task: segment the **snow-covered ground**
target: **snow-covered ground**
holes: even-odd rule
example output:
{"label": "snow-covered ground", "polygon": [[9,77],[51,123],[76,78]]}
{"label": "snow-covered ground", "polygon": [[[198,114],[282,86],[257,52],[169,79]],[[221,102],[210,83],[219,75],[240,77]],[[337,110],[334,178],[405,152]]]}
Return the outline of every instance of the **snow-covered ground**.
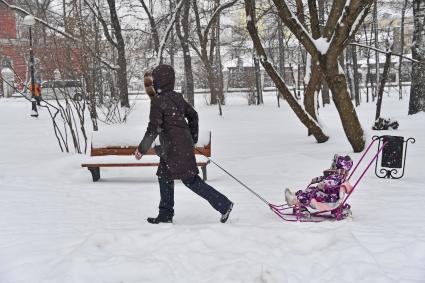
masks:
{"label": "snow-covered ground", "polygon": [[[425,113],[407,116],[407,97],[403,100],[385,95],[381,116],[395,118],[400,124],[399,130],[379,133],[370,130],[375,113],[375,103],[363,104],[357,109],[369,142],[373,134],[392,134],[416,138],[416,143],[408,145],[406,174],[401,180],[378,179],[371,169],[351,198],[353,219],[337,222],[315,223],[286,223],[272,213],[266,205],[215,166],[208,165],[209,183],[236,203],[228,223],[219,224],[219,214],[205,202],[179,182],[176,183],[176,199],[174,224],[150,225],[144,219],[157,214],[159,192],[154,168],[121,168],[101,169],[102,180],[93,184],[89,171],[80,167],[83,156],[60,153],[53,134],[48,114],[42,110],[38,119],[29,117],[30,105],[26,100],[15,99],[0,99],[0,283],[35,282],[85,283],[102,282],[353,282],[425,282],[425,187],[424,183],[425,137]],[[267,94],[264,106],[247,106],[245,99],[231,93],[224,108],[224,117],[219,117],[217,107],[205,106],[203,96],[196,99],[202,129],[212,129],[213,159],[272,203],[282,204],[284,187],[301,188],[330,165],[334,153],[351,154],[355,162],[361,155],[353,153],[343,133],[335,108],[330,106],[320,110],[320,117],[332,139],[321,145],[306,135],[306,130],[284,102],[279,109],[274,95]],[[140,139],[146,127],[148,101],[140,100],[126,127],[134,129],[128,133]]]}

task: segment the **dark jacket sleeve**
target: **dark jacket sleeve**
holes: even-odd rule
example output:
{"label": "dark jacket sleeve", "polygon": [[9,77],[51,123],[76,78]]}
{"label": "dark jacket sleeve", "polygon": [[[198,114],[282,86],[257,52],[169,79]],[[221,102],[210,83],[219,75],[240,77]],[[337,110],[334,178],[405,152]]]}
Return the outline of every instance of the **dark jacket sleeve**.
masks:
{"label": "dark jacket sleeve", "polygon": [[162,130],[163,118],[163,114],[160,107],[159,99],[155,96],[151,101],[149,120],[148,126],[144,136],[138,147],[138,149],[141,154],[145,154],[147,152],[158,135]]}
{"label": "dark jacket sleeve", "polygon": [[198,141],[198,134],[199,130],[198,121],[198,115],[196,111],[190,104],[186,102],[185,117],[186,117],[188,121],[188,125],[191,133],[194,144],[196,144]]}

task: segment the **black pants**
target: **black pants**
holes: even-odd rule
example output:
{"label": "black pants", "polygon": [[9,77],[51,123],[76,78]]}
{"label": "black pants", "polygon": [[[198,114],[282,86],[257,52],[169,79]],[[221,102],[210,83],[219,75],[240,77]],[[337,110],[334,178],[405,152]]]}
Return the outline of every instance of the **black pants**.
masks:
{"label": "black pants", "polygon": [[[185,185],[194,192],[209,202],[211,206],[222,214],[226,212],[232,202],[225,196],[207,184],[197,175],[196,175],[188,179],[182,180]],[[158,179],[160,187],[160,192],[161,198],[159,206],[159,213],[161,217],[173,217],[174,213],[174,181],[159,177]]]}

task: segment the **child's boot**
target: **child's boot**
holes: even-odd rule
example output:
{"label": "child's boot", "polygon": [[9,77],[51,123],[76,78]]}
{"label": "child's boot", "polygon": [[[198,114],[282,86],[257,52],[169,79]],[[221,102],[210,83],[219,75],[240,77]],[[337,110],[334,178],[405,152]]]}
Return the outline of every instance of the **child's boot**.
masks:
{"label": "child's boot", "polygon": [[298,203],[297,198],[287,187],[285,190],[285,199],[287,204],[292,206],[297,204]]}

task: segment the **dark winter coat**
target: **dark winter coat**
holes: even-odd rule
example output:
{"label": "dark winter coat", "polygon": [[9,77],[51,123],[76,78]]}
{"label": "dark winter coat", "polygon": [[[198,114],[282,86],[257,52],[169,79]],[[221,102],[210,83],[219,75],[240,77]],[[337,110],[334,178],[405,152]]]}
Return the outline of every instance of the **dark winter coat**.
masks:
{"label": "dark winter coat", "polygon": [[149,122],[146,132],[138,148],[140,153],[145,154],[159,134],[160,145],[161,143],[160,164],[158,168],[157,175],[168,179],[188,179],[199,173],[196,163],[194,152],[194,144],[198,139],[198,117],[197,113],[190,104],[185,101],[181,94],[170,90],[164,90],[164,87],[160,93],[151,99]]}

